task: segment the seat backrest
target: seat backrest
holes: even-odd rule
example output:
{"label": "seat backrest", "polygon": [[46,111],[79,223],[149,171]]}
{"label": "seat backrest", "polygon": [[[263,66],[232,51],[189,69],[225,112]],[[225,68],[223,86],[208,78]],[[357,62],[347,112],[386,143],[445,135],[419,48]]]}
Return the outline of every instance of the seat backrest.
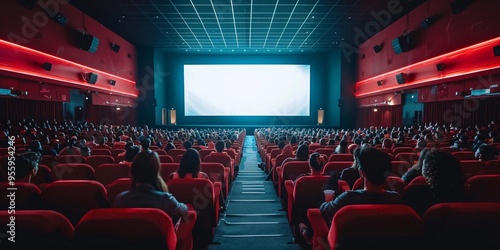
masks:
{"label": "seat backrest", "polygon": [[399,161],[406,161],[410,164],[413,165],[419,159],[419,155],[416,153],[403,152],[395,155],[395,158]]}
{"label": "seat backrest", "polygon": [[288,161],[283,165],[282,174],[283,179],[282,180],[283,184],[285,180],[294,180],[301,175],[305,174],[310,173],[310,169],[309,164],[307,161]]}
{"label": "seat backrest", "polygon": [[205,157],[209,155],[211,152],[215,152],[215,149],[201,149],[199,152],[199,154],[201,161],[204,161]]}
{"label": "seat backrest", "polygon": [[413,148],[411,147],[394,147],[392,151],[393,155],[397,155],[397,154],[405,152],[409,153],[413,152]]}
{"label": "seat backrest", "polygon": [[171,218],[164,212],[156,208],[110,208],[106,209],[95,209],[86,213],[75,228],[75,241],[76,249],[161,249],[168,249],[173,250],[176,248],[177,240]]}
{"label": "seat backrest", "polygon": [[465,192],[467,200],[473,202],[500,202],[500,192],[499,194],[500,186],[500,175],[476,175],[467,180],[466,185]]}
{"label": "seat backrest", "polygon": [[15,185],[16,190],[7,190],[13,187],[9,185],[9,182],[2,182],[0,185],[0,210],[8,210],[11,202],[11,199],[15,199],[15,210],[30,210],[41,209],[42,207],[41,201],[40,197],[41,193],[40,189],[34,184],[26,182],[16,182]]}
{"label": "seat backrest", "polygon": [[354,159],[352,154],[331,154],[328,159],[329,163],[331,161],[347,161],[352,162],[353,160]]}
{"label": "seat backrest", "polygon": [[52,171],[48,166],[39,164],[38,166],[38,170],[36,175],[32,177],[31,182],[32,183],[38,186],[39,185],[44,183],[48,183],[52,182],[53,178],[52,180],[53,175]]}
{"label": "seat backrest", "polygon": [[131,184],[132,182],[130,178],[121,178],[112,182],[105,187],[107,191],[108,202],[111,207],[113,207],[116,196],[121,193],[130,189],[131,188]]}
{"label": "seat backrest", "polygon": [[323,169],[323,174],[327,174],[331,175],[331,173],[340,173],[344,169],[352,166],[353,162],[354,161],[330,161],[326,163]]}
{"label": "seat backrest", "polygon": [[473,152],[469,151],[460,151],[458,152],[454,152],[452,153],[453,157],[455,157],[458,161],[467,160],[474,160],[476,159]]}
{"label": "seat backrest", "polygon": [[[397,192],[401,195],[403,195],[405,190],[406,184],[400,177],[392,176],[388,176],[383,186],[385,190],[388,190]],[[364,182],[363,178],[358,178],[354,184],[352,188],[352,190],[364,189]]]}
{"label": "seat backrest", "polygon": [[336,150],[333,148],[318,148],[313,151],[316,152],[320,154],[323,154],[329,156]]}
{"label": "seat backrest", "polygon": [[486,166],[485,162],[477,160],[463,160],[459,162],[461,163],[460,164],[466,180],[470,178],[475,175],[480,174],[486,169]]}
{"label": "seat backrest", "polygon": [[167,181],[169,178],[170,174],[176,172],[179,168],[179,163],[161,163],[160,175],[164,181]]}
{"label": "seat backrest", "polygon": [[60,164],[78,163],[86,164],[87,162],[86,158],[80,155],[62,155],[57,158],[57,162]]}
{"label": "seat backrest", "polygon": [[380,205],[351,205],[341,208],[334,216],[328,235],[328,239],[331,249],[380,249],[390,247],[390,249],[405,249],[409,246],[413,247],[421,243],[423,237],[424,229],[423,223],[421,219],[411,207],[404,205],[398,205],[390,204]]}
{"label": "seat backrest", "polygon": [[59,164],[54,167],[52,171],[55,179],[60,180],[95,180],[95,174],[94,170],[90,165],[86,164],[70,163],[72,164]]}
{"label": "seat backrest", "polygon": [[186,204],[190,204],[199,212],[198,216],[198,220],[205,222],[207,226],[216,227],[217,223],[218,207],[215,206],[215,197],[213,184],[209,179],[195,178],[178,178],[176,179],[172,179],[167,182],[168,189],[178,201]]}
{"label": "seat backrest", "polygon": [[307,218],[307,209],[312,208],[316,208],[320,206],[325,200],[323,190],[327,189],[328,181],[330,178],[330,176],[304,176],[297,179],[294,184],[293,196],[292,207],[292,213],[288,215],[290,221],[294,224],[305,221]]}
{"label": "seat backrest", "polygon": [[168,154],[166,155],[170,155],[174,160],[177,155],[181,155],[184,154],[186,150],[185,149],[181,149],[177,148],[175,149],[171,149],[166,152]]}
{"label": "seat backrest", "polygon": [[91,152],[92,155],[103,155],[112,156],[112,152],[108,149],[100,148],[95,148],[97,149],[92,149]]}
{"label": "seat backrest", "polygon": [[49,167],[52,167],[58,164],[57,159],[56,157],[48,155],[42,155],[40,160],[39,164],[45,165]]}
{"label": "seat backrest", "polygon": [[[42,249],[61,250],[72,249],[74,228],[65,216],[55,211],[47,210],[18,210],[15,214],[15,242],[11,242],[6,238],[2,238],[2,249]],[[6,225],[10,222],[11,213],[10,215],[7,210],[0,211],[0,225],[1,232],[5,233],[10,230],[10,226]]]}
{"label": "seat backrest", "polygon": [[111,183],[115,180],[121,178],[129,178],[130,176],[130,166],[125,164],[107,163],[109,164],[103,164],[96,168],[95,173],[95,179],[103,185],[105,186]]}
{"label": "seat backrest", "polygon": [[289,155],[279,154],[276,158],[276,166],[273,167],[276,167],[281,166],[284,160],[289,157],[293,157],[293,155]]}
{"label": "seat backrest", "polygon": [[96,181],[86,180],[65,180],[61,181],[55,181],[46,185],[41,194],[41,198],[44,205],[49,209],[57,211],[64,215],[75,225],[84,214],[92,209],[108,207],[107,194],[106,190],[103,185]]}
{"label": "seat backrest", "polygon": [[407,172],[409,168],[411,168],[412,165],[407,161],[406,160],[400,161],[402,160],[398,160],[396,161],[391,161],[392,168],[391,171],[393,174],[399,177],[400,177]]}
{"label": "seat backrest", "polygon": [[98,167],[103,164],[115,163],[115,159],[112,156],[108,155],[92,155],[88,157],[87,158],[87,162],[94,170]]}
{"label": "seat backrest", "polygon": [[114,149],[113,148],[112,153],[111,157],[112,155],[115,160],[116,160],[118,155],[122,153],[126,152],[125,149]]}
{"label": "seat backrest", "polygon": [[180,154],[176,156],[175,155],[174,162],[175,163],[180,163],[182,159],[183,155],[184,154]]}
{"label": "seat backrest", "polygon": [[174,161],[174,160],[171,156],[167,155],[159,155],[160,161],[162,163],[173,163]]}
{"label": "seat backrest", "polygon": [[162,149],[154,149],[155,152],[159,155],[167,155],[166,151]]}
{"label": "seat backrest", "polygon": [[214,162],[202,162],[201,165],[201,171],[207,174],[212,182],[218,181],[219,182],[224,183],[224,167],[225,166],[220,163]]}
{"label": "seat backrest", "polygon": [[437,249],[443,249],[444,246],[447,249],[496,249],[500,244],[500,203],[486,202],[480,202],[476,203],[443,203],[437,204],[429,208],[425,213],[422,218],[425,225],[426,237],[429,242],[435,242]]}

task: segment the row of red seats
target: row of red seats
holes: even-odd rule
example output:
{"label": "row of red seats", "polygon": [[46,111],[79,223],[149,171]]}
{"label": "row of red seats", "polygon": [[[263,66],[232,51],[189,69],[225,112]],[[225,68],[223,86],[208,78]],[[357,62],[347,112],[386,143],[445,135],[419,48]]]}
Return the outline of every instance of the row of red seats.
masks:
{"label": "row of red seats", "polygon": [[[196,212],[190,210],[185,220],[183,218],[176,231],[170,217],[161,210],[153,208],[104,208],[89,210],[75,226],[61,213],[51,210],[17,210],[15,216],[15,242],[11,242],[6,239],[1,249],[51,249],[55,250],[78,249],[137,249],[141,248],[150,249],[192,250],[193,241],[191,233],[197,218]],[[8,211],[0,211],[0,222],[4,227],[10,223]],[[1,232],[9,232],[9,226]]]}
{"label": "row of red seats", "polygon": [[312,249],[420,249],[428,248],[437,249],[494,249],[500,245],[500,203],[484,202],[477,203],[444,203],[433,205],[421,218],[411,207],[404,205],[350,205],[342,208],[335,215],[329,229],[318,208],[308,209],[307,215],[314,232]]}

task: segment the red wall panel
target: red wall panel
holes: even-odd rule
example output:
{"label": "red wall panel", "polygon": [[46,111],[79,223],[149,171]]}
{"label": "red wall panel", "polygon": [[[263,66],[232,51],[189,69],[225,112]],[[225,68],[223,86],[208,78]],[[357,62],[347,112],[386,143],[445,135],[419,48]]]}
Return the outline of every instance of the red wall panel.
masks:
{"label": "red wall panel", "polygon": [[[0,2],[0,66],[0,74],[38,81],[95,91],[114,92],[115,94],[133,97],[137,97],[137,91],[135,87],[136,73],[136,52],[134,46],[64,1],[46,0],[37,0],[34,9],[28,9],[15,0],[6,0]],[[95,53],[82,50],[78,47],[78,34],[87,32],[99,39],[99,45]],[[68,18],[68,22],[64,25],[59,24],[49,17],[42,7],[50,4],[50,10],[56,10]],[[98,77],[96,84],[86,84],[81,74],[91,72],[96,73]],[[52,68],[49,72],[41,68],[43,62],[52,63]],[[118,44],[120,48],[117,54],[111,48],[110,43]],[[109,80],[116,80],[116,86],[109,85]]]}
{"label": "red wall panel", "polygon": [[[444,0],[442,1],[429,1],[423,4],[413,11],[368,40],[360,46],[358,65],[358,82],[356,86],[356,96],[359,97],[379,94],[381,92],[417,88],[427,85],[438,84],[457,81],[500,72],[500,64],[493,54],[492,47],[500,43],[500,24],[497,11],[500,7],[500,1],[480,0],[470,2],[462,13],[455,15],[451,12],[450,3],[454,0]],[[406,30],[411,34],[415,45],[410,51],[400,54],[395,54],[391,44],[392,40],[401,35]],[[420,23],[428,16],[436,16],[436,22],[426,29],[420,27]],[[408,83],[400,85],[396,82],[395,75],[403,72],[409,74]],[[446,63],[446,69],[439,73],[436,68],[436,64],[442,62]],[[374,45],[385,44],[383,49],[379,54],[373,51]],[[376,85],[376,80],[384,80],[382,88]],[[466,47],[470,48],[456,55],[455,53]],[[455,97],[449,96],[453,100]],[[488,41],[491,43],[482,43]]]}

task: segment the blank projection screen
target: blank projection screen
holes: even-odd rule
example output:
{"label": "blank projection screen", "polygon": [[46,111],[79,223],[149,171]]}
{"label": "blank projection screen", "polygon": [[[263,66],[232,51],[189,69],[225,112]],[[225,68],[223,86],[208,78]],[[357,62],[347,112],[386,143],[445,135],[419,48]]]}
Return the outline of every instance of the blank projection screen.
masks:
{"label": "blank projection screen", "polygon": [[278,65],[274,64],[260,65],[226,65],[219,64],[215,65],[184,65],[184,92],[185,116],[310,116],[310,65]]}

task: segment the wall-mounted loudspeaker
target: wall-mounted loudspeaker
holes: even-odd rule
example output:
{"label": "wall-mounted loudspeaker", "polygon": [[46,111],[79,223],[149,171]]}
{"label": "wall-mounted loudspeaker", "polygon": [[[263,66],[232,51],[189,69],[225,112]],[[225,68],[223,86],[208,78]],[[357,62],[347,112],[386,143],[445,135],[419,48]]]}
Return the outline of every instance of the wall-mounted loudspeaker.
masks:
{"label": "wall-mounted loudspeaker", "polygon": [[82,34],[80,40],[80,49],[87,51],[91,52],[89,53],[93,53],[97,50],[99,43],[99,39],[96,37],[92,35],[88,34]]}
{"label": "wall-mounted loudspeaker", "polygon": [[48,71],[51,71],[52,65],[52,64],[48,62],[44,62],[42,65],[42,68]]}
{"label": "wall-mounted loudspeaker", "polygon": [[96,83],[98,76],[97,74],[93,73],[88,73],[86,74],[85,75],[85,80],[87,83],[94,84]]}
{"label": "wall-mounted loudspeaker", "polygon": [[120,49],[120,46],[117,44],[111,43],[111,48],[114,52],[118,53]]}
{"label": "wall-mounted loudspeaker", "polygon": [[381,80],[377,81],[377,85],[380,86],[384,85],[383,84],[383,82],[384,81]]}
{"label": "wall-mounted loudspeaker", "polygon": [[427,28],[433,24],[434,22],[434,17],[430,16],[432,17],[428,17],[422,21],[420,25],[421,25],[422,28]]}
{"label": "wall-mounted loudspeaker", "polygon": [[404,35],[406,36],[402,36],[398,37],[392,41],[392,46],[396,54],[401,54],[401,53],[409,51],[411,49],[410,36],[408,35]]}
{"label": "wall-mounted loudspeaker", "polygon": [[407,74],[401,73],[396,75],[396,79],[398,83],[398,84],[402,84],[406,83],[406,75]]}
{"label": "wall-mounted loudspeaker", "polygon": [[67,17],[66,17],[59,13],[55,14],[57,15],[54,15],[53,19],[59,24],[64,25],[66,24],[68,20]]}
{"label": "wall-mounted loudspeaker", "polygon": [[24,7],[29,9],[33,9],[37,1],[35,0],[20,0],[20,2]]}
{"label": "wall-mounted loudspeaker", "polygon": [[113,86],[117,85],[116,84],[116,81],[114,80],[109,80],[109,84]]}
{"label": "wall-mounted loudspeaker", "polygon": [[379,53],[382,49],[383,48],[383,44],[380,44],[373,47],[373,48],[375,52],[375,53]]}
{"label": "wall-mounted loudspeaker", "polygon": [[458,14],[462,12],[465,8],[468,0],[454,0],[450,5],[452,9],[453,13],[454,14]]}
{"label": "wall-mounted loudspeaker", "polygon": [[500,56],[500,45],[493,47],[494,55],[496,56]]}
{"label": "wall-mounted loudspeaker", "polygon": [[436,65],[437,70],[439,71],[443,71],[446,67],[447,66],[443,63],[440,63]]}

